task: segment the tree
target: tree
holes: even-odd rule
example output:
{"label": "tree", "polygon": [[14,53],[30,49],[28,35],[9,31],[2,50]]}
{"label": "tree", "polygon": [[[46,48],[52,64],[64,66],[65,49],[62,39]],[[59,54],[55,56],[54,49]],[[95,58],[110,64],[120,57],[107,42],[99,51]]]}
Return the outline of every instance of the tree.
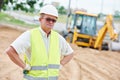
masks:
{"label": "tree", "polygon": [[43,6],[43,2],[42,1],[39,5],[41,8]]}
{"label": "tree", "polygon": [[114,17],[120,17],[120,11],[116,10],[114,13]]}
{"label": "tree", "polygon": [[34,10],[34,4],[36,4],[36,0],[27,0],[27,3],[30,7],[30,12],[33,12]]}
{"label": "tree", "polygon": [[0,0],[0,11],[1,13],[1,9],[3,5],[3,0]]}
{"label": "tree", "polygon": [[114,20],[120,20],[120,11],[116,10],[114,13]]}
{"label": "tree", "polygon": [[9,1],[8,0],[4,0],[2,9],[5,10],[7,9],[7,6]]}
{"label": "tree", "polygon": [[[28,12],[29,11],[30,12],[34,12],[35,10],[34,4],[35,5],[37,1],[38,0],[19,0],[21,1],[15,0],[4,0],[4,4],[3,5],[3,9],[2,7],[3,10],[7,10],[8,7],[9,9],[8,4],[11,3],[13,5],[14,2],[15,6],[13,6],[14,11],[15,10],[19,10],[20,8],[20,10]],[[41,8],[43,6],[43,2],[42,2],[39,4]],[[1,1],[3,1],[3,0],[2,0],[0,0],[0,5],[1,3]],[[0,8],[1,9],[1,5]]]}
{"label": "tree", "polygon": [[20,9],[26,12],[28,12],[28,9],[25,7],[23,6],[26,4],[23,3],[19,3],[21,4],[16,4],[16,7],[15,5],[14,10],[19,10]]}
{"label": "tree", "polygon": [[103,13],[99,13],[98,16],[98,18],[103,18],[105,15]]}
{"label": "tree", "polygon": [[12,5],[14,1],[12,0],[8,0]]}
{"label": "tree", "polygon": [[58,12],[61,14],[66,14],[66,10],[65,10],[64,6],[60,6],[58,9]]}
{"label": "tree", "polygon": [[[2,7],[3,10],[6,10],[9,2],[12,4],[15,2],[12,0],[0,0],[0,4],[2,3],[3,4]],[[2,6],[0,6],[0,7],[1,7]]]}

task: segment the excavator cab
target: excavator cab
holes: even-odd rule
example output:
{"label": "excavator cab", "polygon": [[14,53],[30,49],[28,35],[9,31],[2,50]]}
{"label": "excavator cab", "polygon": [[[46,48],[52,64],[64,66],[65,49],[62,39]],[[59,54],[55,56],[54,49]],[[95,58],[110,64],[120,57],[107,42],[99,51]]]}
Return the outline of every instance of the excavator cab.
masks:
{"label": "excavator cab", "polygon": [[112,15],[107,15],[106,18],[105,24],[99,29],[101,30],[97,30],[97,24],[96,26],[97,19],[97,15],[93,14],[89,14],[85,12],[77,11],[76,11],[74,15],[73,16],[73,17],[70,28],[69,28],[67,36],[65,37],[67,41],[77,45],[80,46],[85,47],[89,47],[101,50],[102,49],[103,49],[105,45],[105,47],[107,50],[106,45],[107,47],[109,43],[107,42],[103,42],[103,41],[105,37],[107,32],[109,33],[110,39],[111,40],[113,41],[117,39],[118,35],[114,30],[113,23]]}
{"label": "excavator cab", "polygon": [[97,32],[96,28],[97,29],[96,27],[97,15],[93,14],[88,14],[87,12],[77,11],[73,14],[70,28],[69,28],[67,36],[65,37],[67,41],[78,45],[81,46],[88,46],[86,47],[90,46],[91,40],[92,37],[95,36],[96,36],[96,30]]}
{"label": "excavator cab", "polygon": [[94,36],[96,35],[96,26],[97,16],[95,15],[85,13],[87,12],[76,11],[76,13],[72,15],[74,16],[71,18],[73,18],[71,23],[71,27],[69,28],[74,29],[75,27],[80,31],[78,33],[89,35]]}

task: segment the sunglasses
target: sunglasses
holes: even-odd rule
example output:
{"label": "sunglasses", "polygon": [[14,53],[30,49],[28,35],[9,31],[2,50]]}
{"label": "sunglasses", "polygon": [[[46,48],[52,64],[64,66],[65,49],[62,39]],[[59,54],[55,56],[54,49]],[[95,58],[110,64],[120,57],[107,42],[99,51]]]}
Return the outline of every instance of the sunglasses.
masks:
{"label": "sunglasses", "polygon": [[46,19],[46,21],[50,22],[51,20],[54,24],[56,21],[55,19],[48,18],[44,18]]}

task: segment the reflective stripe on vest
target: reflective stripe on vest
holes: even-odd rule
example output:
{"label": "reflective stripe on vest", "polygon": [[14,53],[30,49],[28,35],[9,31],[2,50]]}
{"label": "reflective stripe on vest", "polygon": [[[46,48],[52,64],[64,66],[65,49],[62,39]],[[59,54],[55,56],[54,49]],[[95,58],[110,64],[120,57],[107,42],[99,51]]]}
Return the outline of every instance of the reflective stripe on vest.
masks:
{"label": "reflective stripe on vest", "polygon": [[50,77],[46,78],[42,77],[33,77],[28,75],[24,75],[24,79],[25,78],[29,80],[58,80],[58,79],[57,75],[56,77]]}
{"label": "reflective stripe on vest", "polygon": [[60,65],[52,64],[47,65],[49,66],[33,66],[32,65],[31,70],[48,70],[48,68],[51,69],[59,69]]}
{"label": "reflective stripe on vest", "polygon": [[31,35],[31,58],[30,62],[29,62],[32,68],[31,69],[28,73],[29,74],[24,75],[24,78],[28,80],[57,80],[58,78],[60,63],[60,57],[59,44],[58,33],[54,32],[56,31],[51,31],[51,35],[49,36],[50,38],[50,45],[48,53],[49,52],[48,54],[47,51],[48,50],[46,50],[44,42],[41,34],[38,28],[34,29],[30,31]]}

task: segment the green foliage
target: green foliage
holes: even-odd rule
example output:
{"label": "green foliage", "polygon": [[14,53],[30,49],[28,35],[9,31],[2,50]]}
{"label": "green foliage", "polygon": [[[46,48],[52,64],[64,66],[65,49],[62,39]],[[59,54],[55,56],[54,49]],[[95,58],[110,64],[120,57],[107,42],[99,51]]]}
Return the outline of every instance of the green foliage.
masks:
{"label": "green foliage", "polygon": [[7,9],[6,5],[3,5],[2,8],[3,10],[7,10]]}
{"label": "green foliage", "polygon": [[16,4],[16,7],[15,5],[14,10],[18,10],[21,9],[22,10],[24,8],[22,3],[20,4]]}
{"label": "green foliage", "polygon": [[[35,11],[34,8],[34,4],[36,4],[36,0],[27,0],[26,3],[22,3],[22,2],[18,4],[17,5],[17,1],[9,0],[4,0],[4,4],[2,9],[5,10],[7,10],[8,5],[9,1],[11,4],[15,3],[15,7],[12,9],[16,10],[20,10],[19,9],[24,11],[27,12],[34,12]],[[28,4],[30,7],[30,9],[29,9],[26,7],[24,6]],[[43,4],[44,3],[40,4],[43,5]]]}
{"label": "green foliage", "polygon": [[0,12],[2,7],[3,3],[3,0],[0,0]]}
{"label": "green foliage", "polygon": [[34,4],[36,3],[36,0],[27,0],[27,4],[32,8],[34,8]]}
{"label": "green foliage", "polygon": [[12,4],[15,2],[12,0],[0,0],[4,2],[3,3],[2,9],[5,10],[6,10],[9,2]]}
{"label": "green foliage", "polygon": [[4,0],[3,4],[2,9],[5,10],[7,9],[8,1],[9,0]]}
{"label": "green foliage", "polygon": [[18,9],[25,11],[26,12],[30,11],[25,7],[24,8],[24,3],[20,3],[22,4],[16,4],[16,6],[12,9],[16,10],[20,10]]}
{"label": "green foliage", "polygon": [[64,6],[60,6],[58,9],[59,14],[66,14],[66,8],[65,10]]}
{"label": "green foliage", "polygon": [[8,4],[9,0],[4,0],[4,4]]}
{"label": "green foliage", "polygon": [[11,4],[12,3],[13,5],[13,0],[9,0]]}
{"label": "green foliage", "polygon": [[99,13],[98,16],[98,18],[101,18],[105,16],[105,14],[101,13]]}
{"label": "green foliage", "polygon": [[[35,3],[36,5],[36,0],[27,0],[27,3],[30,7],[31,8],[27,11],[32,12],[34,12],[35,11],[34,6]],[[26,10],[28,9],[24,9],[22,10]]]}
{"label": "green foliage", "polygon": [[120,16],[120,11],[116,10],[114,13],[116,14],[114,15]]}
{"label": "green foliage", "polygon": [[116,18],[120,18],[120,11],[115,11],[114,14],[115,19]]}
{"label": "green foliage", "polygon": [[[4,0],[4,3],[3,10],[7,10],[9,1],[11,4],[15,3],[15,5],[13,9],[15,10],[19,10],[19,9],[24,11],[27,12],[34,12],[35,10],[34,6],[37,2],[37,0],[26,0],[26,2],[22,3],[22,2],[18,4],[17,1],[18,0]],[[59,14],[66,14],[67,13],[65,8],[63,7],[65,6],[58,6],[58,9],[57,7]],[[39,5],[41,8],[43,6],[43,2],[42,1]],[[26,5],[29,5],[30,8],[26,7]]]}
{"label": "green foliage", "polygon": [[29,11],[29,12],[33,13],[31,12],[34,12],[34,8],[30,8]]}
{"label": "green foliage", "polygon": [[42,1],[39,5],[41,8],[43,6],[43,2]]}

